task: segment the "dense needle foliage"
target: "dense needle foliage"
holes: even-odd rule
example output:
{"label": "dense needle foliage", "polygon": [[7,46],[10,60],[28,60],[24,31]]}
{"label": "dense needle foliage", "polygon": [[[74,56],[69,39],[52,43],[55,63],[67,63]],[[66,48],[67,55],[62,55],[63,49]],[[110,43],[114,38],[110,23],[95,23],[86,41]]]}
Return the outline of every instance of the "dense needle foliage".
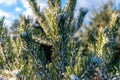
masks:
{"label": "dense needle foliage", "polygon": [[[82,31],[83,29],[83,24],[84,18],[88,11],[87,9],[81,8],[80,9],[77,18],[73,17],[75,16],[75,11],[77,0],[67,0],[67,2],[64,8],[61,7],[61,1],[59,0],[48,0],[48,7],[42,11],[40,11],[40,8],[36,5],[40,4],[33,0],[28,0],[29,3],[36,19],[37,20],[34,20],[30,17],[25,17],[21,15],[20,16],[20,22],[19,22],[13,25],[15,26],[16,24],[16,28],[13,33],[9,33],[4,22],[4,17],[0,19],[0,79],[7,80],[5,79],[22,80],[119,80],[120,78],[120,41],[119,43],[120,37],[119,38],[120,32],[120,16],[119,11],[112,10],[112,8],[106,9],[96,14],[89,27],[79,34],[81,36],[77,36],[81,28]],[[109,15],[108,14],[112,16],[106,16],[108,20],[104,22],[105,15]],[[110,13],[107,12],[109,11]],[[98,22],[101,21],[100,23]]]}

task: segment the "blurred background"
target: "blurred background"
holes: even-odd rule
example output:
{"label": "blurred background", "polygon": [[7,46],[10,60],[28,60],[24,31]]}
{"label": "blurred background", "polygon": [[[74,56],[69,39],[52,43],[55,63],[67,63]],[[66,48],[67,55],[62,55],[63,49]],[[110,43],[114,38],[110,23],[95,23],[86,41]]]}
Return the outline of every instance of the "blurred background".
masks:
{"label": "blurred background", "polygon": [[[5,18],[5,21],[9,29],[14,23],[15,22],[20,22],[16,19],[20,19],[19,18],[20,13],[22,15],[28,16],[28,15],[34,18],[33,15],[32,11],[29,4],[28,4],[27,0],[0,0],[0,17],[5,16],[6,20]],[[84,22],[87,26],[90,22],[92,20],[88,17],[93,17],[93,12],[97,11],[98,13],[100,10],[103,6],[103,5],[107,4],[111,1],[113,3],[112,7],[115,9],[118,9],[119,11],[120,1],[120,0],[78,0],[77,3],[75,13],[75,17],[77,17],[77,14],[80,8],[87,8],[89,11],[84,21]],[[37,0],[37,1],[39,5],[41,10],[44,10],[45,7],[46,9],[47,5],[47,0]],[[63,8],[66,2],[66,0],[61,0],[62,4],[62,6]]]}

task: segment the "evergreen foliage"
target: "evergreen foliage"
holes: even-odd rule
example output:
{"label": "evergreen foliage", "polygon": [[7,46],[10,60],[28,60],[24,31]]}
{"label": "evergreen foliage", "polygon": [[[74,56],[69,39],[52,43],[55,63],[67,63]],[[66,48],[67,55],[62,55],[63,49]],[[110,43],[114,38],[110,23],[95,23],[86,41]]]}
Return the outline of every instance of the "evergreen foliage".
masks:
{"label": "evergreen foliage", "polygon": [[[8,34],[8,31],[4,23],[4,18],[0,18],[0,78],[4,80],[4,79],[23,80],[105,80],[119,80],[120,78],[120,47],[119,42],[120,38],[118,36],[120,32],[119,33],[120,25],[120,21],[119,12],[118,12],[107,10],[110,11],[112,16],[108,16],[109,20],[109,21],[104,23],[102,25],[94,21],[94,20],[99,19],[97,17],[102,17],[102,15],[99,15],[94,19],[92,24],[96,25],[95,26],[91,25],[90,24],[90,29],[93,26],[92,29],[85,30],[85,32],[81,33],[82,36],[78,37],[75,36],[83,24],[84,18],[88,11],[87,9],[82,8],[79,10],[79,14],[77,18],[74,17],[75,13],[74,14],[77,0],[68,0],[64,8],[61,7],[61,1],[59,0],[48,0],[48,6],[44,11],[40,11],[40,9],[37,5],[39,4],[34,0],[28,0],[29,3],[34,14],[36,18],[36,20],[34,24],[32,18],[20,15],[20,21],[19,25],[16,30],[15,33]],[[98,21],[104,20],[100,18]],[[84,34],[86,32],[87,36]],[[103,12],[100,13],[104,14]],[[84,36],[86,37],[81,37]]]}

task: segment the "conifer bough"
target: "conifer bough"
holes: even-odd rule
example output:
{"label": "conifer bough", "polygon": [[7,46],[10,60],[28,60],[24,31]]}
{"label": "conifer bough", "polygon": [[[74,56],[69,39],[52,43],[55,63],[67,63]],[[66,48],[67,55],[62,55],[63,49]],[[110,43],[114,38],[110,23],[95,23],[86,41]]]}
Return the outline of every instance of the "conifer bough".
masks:
{"label": "conifer bough", "polygon": [[[20,24],[17,30],[16,34],[11,33],[12,37],[7,33],[7,29],[4,26],[4,21],[2,18],[0,21],[0,75],[0,79],[4,79],[25,80],[84,80],[82,79],[89,80],[98,80],[109,79],[111,80],[115,78],[114,76],[118,76],[117,77],[116,79],[120,79],[120,63],[119,59],[118,59],[116,64],[113,64],[117,52],[117,56],[119,54],[119,50],[116,52],[113,48],[117,49],[116,48],[116,43],[117,45],[116,37],[118,33],[119,25],[119,18],[117,14],[116,13],[112,13],[112,17],[108,25],[109,26],[105,28],[102,26],[96,29],[96,28],[88,32],[90,33],[87,37],[88,41],[86,44],[82,43],[84,39],[85,38],[81,39],[81,37],[75,37],[76,32],[78,31],[83,27],[81,27],[83,23],[85,15],[87,14],[88,10],[83,8],[79,10],[79,13],[77,18],[74,17],[77,0],[67,0],[67,2],[64,8],[61,7],[61,1],[59,0],[48,0],[48,7],[44,10],[42,12],[38,6],[39,2],[38,4],[35,0],[28,0],[29,3],[33,12],[36,17],[36,22],[35,24],[31,24],[33,20],[29,17],[20,16]],[[38,26],[41,28],[36,28],[36,25]],[[86,45],[86,49],[85,49],[83,45]]]}

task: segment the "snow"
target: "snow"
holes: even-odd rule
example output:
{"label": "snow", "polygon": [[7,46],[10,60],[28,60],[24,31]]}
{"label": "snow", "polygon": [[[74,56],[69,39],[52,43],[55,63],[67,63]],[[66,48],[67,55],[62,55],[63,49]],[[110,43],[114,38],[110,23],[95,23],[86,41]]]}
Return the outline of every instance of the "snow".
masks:
{"label": "snow", "polygon": [[80,80],[77,75],[72,74],[71,76],[70,74],[70,79],[73,80]]}

